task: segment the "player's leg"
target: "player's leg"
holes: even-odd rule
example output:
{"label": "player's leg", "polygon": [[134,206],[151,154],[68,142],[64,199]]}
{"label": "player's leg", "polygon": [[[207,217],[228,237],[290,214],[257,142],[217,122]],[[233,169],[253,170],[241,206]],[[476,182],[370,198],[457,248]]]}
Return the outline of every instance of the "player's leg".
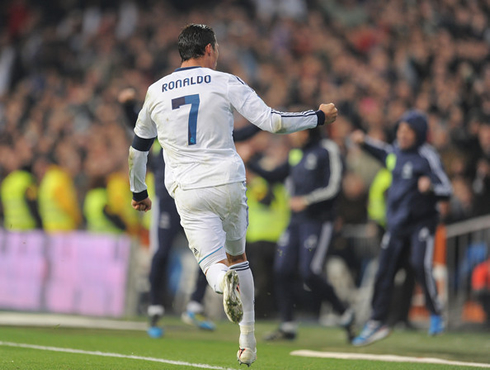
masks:
{"label": "player's leg", "polygon": [[384,236],[382,240],[380,253],[378,259],[378,269],[375,278],[374,290],[372,300],[372,311],[370,319],[365,325],[361,333],[351,342],[356,346],[361,346],[369,344],[386,337],[390,334],[390,330],[386,323],[388,315],[394,282],[394,278],[399,258],[406,243],[407,237],[395,236],[387,232]]}
{"label": "player's leg", "polygon": [[297,325],[294,320],[294,278],[297,270],[298,252],[299,245],[298,242],[298,225],[294,223],[290,223],[278,242],[275,255],[273,268],[276,305],[279,312],[280,322],[279,327],[276,331],[266,335],[265,340],[271,341],[274,340],[292,340],[296,338],[297,332]]}
{"label": "player's leg", "polygon": [[409,314],[413,292],[415,285],[415,275],[412,267],[410,263],[410,248],[405,248],[402,253],[402,255],[399,260],[399,265],[394,276],[401,274],[403,279],[401,283],[396,282],[397,277],[395,277],[395,284],[393,290],[392,298],[390,306],[390,311],[387,320],[387,324],[391,327],[398,325],[402,325],[403,328],[408,329],[414,329],[414,327],[409,320]]}
{"label": "player's leg", "polygon": [[165,277],[167,270],[168,258],[170,250],[176,236],[181,229],[179,222],[179,217],[172,199],[168,197],[164,198],[158,198],[153,209],[153,216],[151,227],[151,247],[155,252],[152,258],[149,277],[150,287],[150,303],[148,309],[148,314],[150,322],[150,327],[147,332],[151,337],[156,338],[163,336],[163,329],[157,324],[164,313],[164,308],[163,303],[165,291]]}
{"label": "player's leg", "polygon": [[237,202],[233,198],[233,184],[209,188],[204,188],[185,190],[177,188],[175,192],[176,205],[189,243],[189,247],[193,253],[200,267],[205,274],[208,282],[215,292],[223,294],[224,309],[229,319],[234,322],[240,322],[242,315],[242,306],[239,295],[236,290],[238,286],[238,276],[236,271],[229,271],[225,248],[227,233],[223,227],[223,221],[234,216],[229,210],[230,204]]}
{"label": "player's leg", "polygon": [[[242,318],[239,322],[240,331],[239,342],[239,349],[236,357],[241,365],[243,363],[249,365],[255,361],[257,356],[255,333],[255,314],[254,281],[251,269],[245,253],[241,254],[235,255],[228,254],[228,259],[230,266],[230,271],[236,271],[239,283],[239,294],[243,309],[243,314]],[[236,250],[245,248],[245,239],[237,241],[227,241],[228,250]]]}
{"label": "player's leg", "polygon": [[226,242],[225,247],[230,268],[231,271],[235,271],[238,277],[239,283],[239,294],[243,309],[243,316],[239,323],[240,330],[239,345],[239,350],[236,357],[241,365],[243,363],[249,365],[256,360],[256,342],[254,333],[255,329],[255,311],[254,304],[255,296],[253,275],[248,261],[245,252],[246,241],[245,237],[248,224],[248,209],[246,201],[246,188],[244,184],[240,183],[228,185],[226,192],[229,198],[223,210],[223,227],[226,233]]}
{"label": "player's leg", "polygon": [[184,312],[182,314],[182,320],[187,324],[196,326],[201,329],[211,331],[215,330],[215,326],[213,322],[208,319],[205,314],[204,309],[203,301],[206,291],[208,284],[205,274],[199,268],[197,275],[195,284],[195,288],[192,294]]}
{"label": "player's leg", "polygon": [[330,302],[335,312],[341,315],[340,325],[346,330],[349,342],[354,338],[354,322],[355,320],[354,311],[348,307],[340,300],[333,287],[327,280],[324,270],[328,249],[331,243],[333,235],[333,222],[328,222],[322,223],[305,221],[300,224],[299,231],[300,244],[299,253],[299,267],[301,277],[308,288],[312,290],[313,294],[322,300]]}
{"label": "player's leg", "polygon": [[442,305],[438,298],[437,288],[433,273],[434,238],[436,225],[435,222],[429,222],[424,225],[419,225],[411,235],[411,257],[410,261],[414,271],[417,280],[424,292],[426,306],[430,313],[430,322],[429,335],[436,335],[444,332],[444,323],[442,317]]}

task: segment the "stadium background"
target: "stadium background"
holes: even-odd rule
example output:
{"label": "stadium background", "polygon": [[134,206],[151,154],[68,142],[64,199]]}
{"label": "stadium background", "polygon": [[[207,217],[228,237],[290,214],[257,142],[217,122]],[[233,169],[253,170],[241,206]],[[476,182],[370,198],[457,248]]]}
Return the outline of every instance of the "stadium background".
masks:
{"label": "stadium background", "polygon": [[[396,120],[407,107],[414,107],[428,112],[431,131],[430,141],[439,151],[454,188],[450,211],[445,220],[450,238],[447,251],[443,230],[441,235],[440,281],[457,320],[481,324],[485,319],[480,307],[472,301],[469,280],[473,267],[488,257],[490,198],[490,92],[489,27],[490,5],[484,1],[353,1],[302,0],[212,1],[46,1],[10,0],[0,4],[0,181],[19,166],[29,166],[35,174],[48,161],[54,160],[70,174],[76,186],[77,202],[81,206],[95,179],[127,172],[127,150],[131,140],[130,125],[117,98],[122,89],[133,86],[141,102],[150,83],[180,65],[174,42],[182,27],[189,22],[208,24],[215,29],[221,48],[219,69],[242,76],[270,106],[283,110],[300,106],[315,107],[322,101],[334,101],[341,115],[328,132],[344,151],[347,166],[340,203],[339,230],[343,236],[335,246],[352,271],[359,271],[359,256],[372,258],[376,251],[376,239],[370,232],[366,208],[367,192],[379,166],[350,145],[346,137],[354,128],[362,128],[371,135],[391,141]],[[71,242],[64,237],[32,233],[26,248],[26,240],[3,230],[1,239],[4,268],[2,273],[3,309],[48,310],[45,286],[31,287],[35,282],[47,278],[46,245],[66,245],[83,254],[82,245],[105,242],[80,242],[81,238],[91,238],[84,231],[86,225],[80,221]],[[109,255],[126,242],[126,233],[133,239],[132,260],[142,261],[142,266],[128,266],[136,274],[113,280],[107,291],[118,284],[144,291],[143,278],[149,253],[147,236],[148,220],[137,219],[126,210],[120,210],[128,231],[109,246]],[[284,139],[267,138],[271,162],[279,161],[288,149]],[[53,311],[82,313],[83,293],[77,292],[69,307],[62,305]],[[94,255],[86,254],[87,265],[77,267],[81,276],[90,274],[99,249],[95,248]],[[10,299],[27,295],[31,288],[36,306]],[[86,313],[120,316],[100,308]],[[20,269],[24,258],[29,258],[33,267]],[[96,282],[95,278],[87,290],[92,292]],[[139,299],[133,296],[133,312]],[[246,124],[237,116],[237,126]],[[176,262],[187,258],[176,255]]]}

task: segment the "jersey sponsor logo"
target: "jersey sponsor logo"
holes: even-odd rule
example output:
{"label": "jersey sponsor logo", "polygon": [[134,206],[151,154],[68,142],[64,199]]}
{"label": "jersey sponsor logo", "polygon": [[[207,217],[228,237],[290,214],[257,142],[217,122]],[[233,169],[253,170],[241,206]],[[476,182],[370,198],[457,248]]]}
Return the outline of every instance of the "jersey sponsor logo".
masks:
{"label": "jersey sponsor logo", "polygon": [[402,178],[405,179],[411,179],[413,174],[413,166],[411,162],[408,162],[403,166],[402,171]]}
{"label": "jersey sponsor logo", "polygon": [[425,227],[421,229],[418,235],[418,237],[420,241],[424,241],[427,240],[430,235],[430,232],[428,228],[426,227]]}
{"label": "jersey sponsor logo", "polygon": [[310,153],[306,158],[305,167],[307,170],[312,170],[316,169],[317,165],[317,156],[314,154]]}
{"label": "jersey sponsor logo", "polygon": [[303,246],[303,247],[311,252],[313,250],[317,247],[318,241],[318,236],[314,234],[312,234],[304,241]]}
{"label": "jersey sponsor logo", "polygon": [[170,91],[176,89],[188,86],[201,84],[206,83],[208,84],[211,83],[211,77],[210,75],[206,75],[204,76],[193,76],[189,78],[179,79],[162,84],[162,92]]}

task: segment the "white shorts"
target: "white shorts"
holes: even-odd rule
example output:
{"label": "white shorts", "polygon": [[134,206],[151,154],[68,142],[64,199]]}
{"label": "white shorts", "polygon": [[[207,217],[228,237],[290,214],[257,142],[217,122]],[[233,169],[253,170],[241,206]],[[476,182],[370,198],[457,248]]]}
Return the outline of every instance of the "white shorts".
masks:
{"label": "white shorts", "polygon": [[245,253],[245,238],[248,225],[248,210],[245,184],[241,182],[212,187],[184,190],[178,187],[175,192],[176,206],[181,219],[181,224],[188,240],[189,246],[202,270],[206,272],[209,266],[219,261],[227,259],[226,253],[235,256]]}

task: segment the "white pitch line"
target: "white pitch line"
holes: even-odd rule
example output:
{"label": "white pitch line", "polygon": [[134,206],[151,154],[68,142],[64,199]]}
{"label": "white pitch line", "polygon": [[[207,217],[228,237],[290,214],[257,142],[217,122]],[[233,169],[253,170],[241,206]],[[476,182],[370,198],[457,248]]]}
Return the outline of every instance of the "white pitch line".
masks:
{"label": "white pitch line", "polygon": [[181,366],[188,366],[198,368],[218,370],[234,370],[234,369],[215,366],[210,365],[168,360],[157,358],[138,356],[130,355],[126,355],[115,353],[95,351],[88,351],[76,349],[34,345],[29,344],[0,341],[0,346],[5,346],[25,348],[49,351],[70,353],[79,354],[109,357],[121,358],[156,362],[169,364]]}
{"label": "white pitch line", "polygon": [[352,360],[369,360],[373,361],[396,362],[425,363],[434,364],[475,367],[486,368],[490,368],[490,364],[468,362],[452,361],[434,358],[423,358],[392,355],[380,355],[370,354],[348,353],[325,352],[306,350],[298,350],[290,353],[290,354],[295,356],[310,357],[328,358]]}

